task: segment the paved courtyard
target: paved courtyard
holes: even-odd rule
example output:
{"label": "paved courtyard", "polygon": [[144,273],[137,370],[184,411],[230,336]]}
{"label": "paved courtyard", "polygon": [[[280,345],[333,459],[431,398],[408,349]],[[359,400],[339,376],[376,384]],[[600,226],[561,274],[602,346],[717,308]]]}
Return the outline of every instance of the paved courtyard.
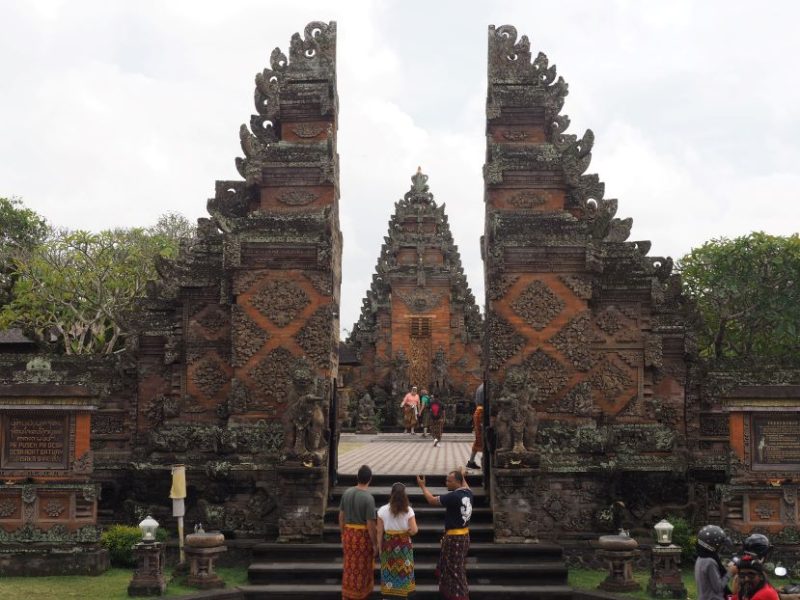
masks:
{"label": "paved courtyard", "polygon": [[[371,435],[351,434],[342,434],[339,445],[338,472],[342,474],[355,474],[362,464],[369,464],[375,474],[385,473],[411,475],[420,473],[429,474],[442,474],[466,464],[470,454],[474,436],[470,433],[457,433],[449,434],[445,433],[441,443],[435,448],[431,437],[423,437],[418,432],[415,436],[399,433]],[[480,464],[481,455],[475,460]]]}

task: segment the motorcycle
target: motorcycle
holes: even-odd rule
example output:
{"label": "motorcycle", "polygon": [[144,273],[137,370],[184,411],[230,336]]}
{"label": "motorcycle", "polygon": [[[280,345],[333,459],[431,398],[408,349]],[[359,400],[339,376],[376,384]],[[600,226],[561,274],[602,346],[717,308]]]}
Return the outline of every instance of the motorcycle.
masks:
{"label": "motorcycle", "polygon": [[[800,600],[800,584],[788,581],[787,584],[780,587],[776,584],[775,586],[778,591],[781,600]],[[788,574],[788,570],[782,566],[776,566],[774,569],[775,576],[779,578],[785,578]]]}

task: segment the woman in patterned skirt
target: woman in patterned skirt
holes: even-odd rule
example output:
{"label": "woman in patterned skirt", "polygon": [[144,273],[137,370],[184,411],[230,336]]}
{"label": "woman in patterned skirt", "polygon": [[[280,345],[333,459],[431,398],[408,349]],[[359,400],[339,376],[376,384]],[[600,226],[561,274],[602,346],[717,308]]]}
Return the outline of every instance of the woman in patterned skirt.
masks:
{"label": "woman in patterned skirt", "polygon": [[377,536],[380,547],[381,573],[381,593],[384,598],[405,598],[415,590],[414,561],[411,537],[418,532],[414,511],[410,506],[404,484],[397,482],[392,487],[389,502],[377,510]]}

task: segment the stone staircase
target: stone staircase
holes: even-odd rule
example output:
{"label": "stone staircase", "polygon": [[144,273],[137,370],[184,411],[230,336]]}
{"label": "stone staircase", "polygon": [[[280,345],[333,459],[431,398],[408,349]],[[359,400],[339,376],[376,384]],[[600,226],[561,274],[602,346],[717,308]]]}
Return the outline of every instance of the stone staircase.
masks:
{"label": "stone staircase", "polygon": [[[550,543],[530,544],[497,544],[493,542],[492,513],[480,476],[469,476],[468,480],[476,499],[470,527],[471,544],[467,568],[471,599],[498,600],[508,598],[545,599],[570,599],[572,594],[567,584],[567,569],[563,560],[561,547]],[[326,515],[322,542],[303,544],[262,543],[253,547],[253,560],[248,573],[249,583],[239,587],[247,599],[297,599],[304,598],[341,599],[341,546],[337,522],[339,501],[342,493],[355,482],[355,476],[340,476],[339,485],[334,488]],[[427,505],[412,476],[375,476],[370,488],[378,506],[386,503],[392,483],[398,481],[404,482],[417,518],[419,533],[413,538],[417,589],[414,599],[439,599],[438,588],[434,573],[443,525],[444,509]],[[436,496],[445,493],[443,475],[428,475],[431,490]],[[376,591],[373,597],[379,598],[379,570],[375,569]]]}

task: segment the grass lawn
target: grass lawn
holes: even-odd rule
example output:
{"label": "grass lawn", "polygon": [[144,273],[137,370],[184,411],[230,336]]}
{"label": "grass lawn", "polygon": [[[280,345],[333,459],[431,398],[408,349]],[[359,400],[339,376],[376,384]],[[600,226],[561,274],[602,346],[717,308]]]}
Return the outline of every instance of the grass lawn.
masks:
{"label": "grass lawn", "polygon": [[[607,577],[608,572],[603,570],[576,569],[570,568],[568,582],[570,586],[577,588],[595,590],[599,584]],[[635,598],[645,600],[652,600],[652,597],[648,595],[646,589],[650,574],[646,571],[634,571],[634,579],[641,584],[641,591],[622,594],[626,597]],[[693,572],[685,569],[682,573],[683,582],[687,590],[689,600],[697,598],[696,586],[694,581]]]}
{"label": "grass lawn", "polygon": [[[113,568],[96,577],[78,576],[48,577],[5,577],[0,580],[0,596],[5,600],[47,600],[60,599],[103,600],[128,600],[127,587],[131,580],[133,571],[129,569]],[[247,582],[247,569],[243,568],[220,568],[216,570],[230,588]],[[199,592],[200,590],[169,582],[169,576],[167,576],[168,585],[166,597],[176,597]]]}

